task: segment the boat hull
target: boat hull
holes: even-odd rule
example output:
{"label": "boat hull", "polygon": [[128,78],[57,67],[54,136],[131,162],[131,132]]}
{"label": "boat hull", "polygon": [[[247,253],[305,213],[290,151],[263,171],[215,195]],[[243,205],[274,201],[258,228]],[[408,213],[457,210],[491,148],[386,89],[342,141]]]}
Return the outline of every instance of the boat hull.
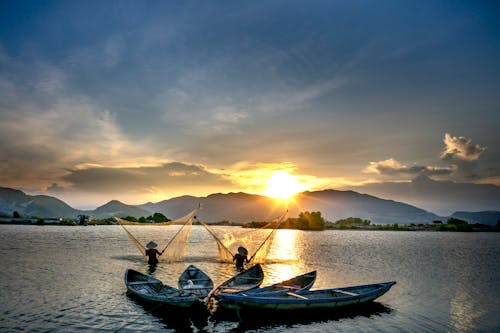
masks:
{"label": "boat hull", "polygon": [[207,293],[205,292],[201,295],[197,294],[197,290],[180,290],[165,284],[153,277],[130,269],[125,272],[125,283],[129,294],[141,300],[158,304],[176,307],[185,308],[191,307],[194,303],[198,302],[201,297]]}
{"label": "boat hull", "polygon": [[312,271],[310,272],[296,276],[288,280],[282,281],[269,286],[258,288],[252,289],[245,292],[244,291],[244,295],[257,296],[270,296],[284,293],[289,292],[293,292],[298,293],[309,290],[313,285],[316,279],[317,271]]}
{"label": "boat hull", "polygon": [[213,282],[209,276],[200,269],[193,265],[189,265],[181,275],[178,281],[178,286],[181,291],[198,296],[198,298],[203,298],[207,297],[214,287]]}
{"label": "boat hull", "polygon": [[[385,294],[396,282],[388,282],[384,283],[352,287],[309,291],[298,294],[289,292],[281,295],[265,295],[247,296],[239,294],[221,294],[217,296],[218,306],[224,309],[235,310],[249,310],[254,311],[259,310],[270,311],[268,310],[285,311],[299,311],[321,309],[333,309],[355,305],[370,302]],[[359,293],[353,291],[363,291]]]}
{"label": "boat hull", "polygon": [[231,278],[224,282],[216,288],[214,290],[212,294],[227,293],[233,293],[242,292],[253,289],[259,287],[262,282],[264,278],[264,274],[262,268],[260,264],[257,264],[244,271],[237,274]]}

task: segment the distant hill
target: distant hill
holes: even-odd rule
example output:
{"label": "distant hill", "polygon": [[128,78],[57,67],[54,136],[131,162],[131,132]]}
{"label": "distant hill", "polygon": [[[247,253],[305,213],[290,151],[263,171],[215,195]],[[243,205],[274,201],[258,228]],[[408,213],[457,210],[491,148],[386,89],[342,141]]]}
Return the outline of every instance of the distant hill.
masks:
{"label": "distant hill", "polygon": [[7,216],[12,216],[13,212],[16,211],[24,217],[28,217],[32,216],[49,218],[47,217],[75,216],[81,212],[80,211],[71,207],[59,199],[49,196],[42,195],[30,196],[21,191],[9,188],[4,188],[0,187],[0,215]]}
{"label": "distant hill", "polygon": [[373,195],[380,198],[397,198],[401,201],[434,212],[442,216],[447,216],[453,212],[460,211],[470,211],[475,212],[496,210],[500,210],[500,187],[492,184],[485,184],[463,183],[448,181],[442,181],[434,180],[427,176],[419,176],[411,182],[405,183],[388,182],[368,184],[350,188],[352,190]]}
{"label": "distant hill", "polygon": [[[301,210],[314,211],[320,211],[327,220],[333,221],[349,217],[357,217],[368,219],[377,224],[389,224],[429,223],[441,217],[434,214],[410,205],[390,200],[379,199],[373,196],[347,191],[326,190],[315,192],[303,192],[296,197],[297,205],[289,205],[289,217],[297,217]],[[267,197],[242,193],[230,193],[228,194],[214,194],[201,198],[189,196],[175,198],[163,201],[156,204],[149,203],[140,207],[153,212],[160,212],[172,219],[178,218],[201,203],[202,209],[199,214],[201,219],[210,222],[215,222],[226,220],[233,222],[267,221],[282,214],[286,206],[277,206],[276,201]]]}
{"label": "distant hill", "polygon": [[459,219],[466,221],[470,224],[478,223],[495,226],[500,220],[500,211],[483,211],[481,212],[456,212],[451,215],[451,217]]}
{"label": "distant hill", "polygon": [[[296,199],[299,207],[306,207],[310,211],[320,211],[327,220],[334,221],[349,217],[358,217],[363,219],[367,219],[377,224],[393,224],[428,223],[440,218],[435,214],[408,204],[391,200],[381,199],[374,196],[359,193],[351,191],[323,190],[325,191],[308,192],[304,192],[298,195]],[[298,215],[298,209],[290,209],[290,213],[293,215]]]}
{"label": "distant hill", "polygon": [[30,196],[19,190],[0,187],[0,215],[11,217],[16,210],[22,217],[34,217],[49,218],[58,217],[75,218],[80,214],[86,214],[98,218],[117,216],[123,217],[128,215],[137,217],[150,215],[148,211],[136,206],[127,205],[116,200],[113,200],[102,206],[94,210],[86,211],[75,209],[58,199],[50,196],[40,195]]}
{"label": "distant hill", "polygon": [[254,221],[268,221],[273,218],[284,213],[284,207],[275,208],[274,200],[264,196],[241,193],[230,193],[226,194],[212,194],[206,197],[199,197],[187,196],[177,197],[154,204],[149,203],[140,207],[147,209],[151,212],[159,212],[172,219],[179,218],[195,208],[200,204],[201,208],[199,215],[200,219],[207,222],[217,222],[226,220],[231,222],[240,223]]}
{"label": "distant hill", "polygon": [[137,217],[146,216],[150,215],[149,211],[133,205],[128,205],[116,200],[113,200],[103,205],[92,211],[86,212],[96,218],[104,218],[111,217],[115,216],[120,217],[132,216]]}
{"label": "distant hill", "polygon": [[[286,206],[277,204],[273,199],[263,196],[244,193],[212,194],[206,197],[182,196],[155,203],[148,203],[140,205],[128,205],[116,200],[111,201],[93,210],[85,211],[74,209],[57,198],[40,195],[32,196],[18,190],[0,187],[0,215],[11,216],[16,210],[24,217],[34,216],[43,218],[52,217],[62,217],[75,218],[79,214],[91,215],[96,218],[132,216],[136,217],[147,216],[157,212],[161,213],[171,219],[176,219],[183,216],[201,204],[199,218],[209,223],[213,222],[228,221],[236,223],[242,223],[256,221],[269,221],[285,212]],[[297,217],[300,211],[320,211],[326,220],[333,221],[349,217],[357,217],[369,220],[376,224],[389,224],[430,223],[435,220],[446,220],[448,217],[442,217],[417,207],[405,203],[383,199],[374,196],[351,191],[325,190],[324,191],[304,192],[297,195],[294,204],[290,203],[289,208],[289,217]],[[451,216],[475,223],[480,223],[494,225],[500,217],[500,212],[494,211],[474,212],[456,212]]]}

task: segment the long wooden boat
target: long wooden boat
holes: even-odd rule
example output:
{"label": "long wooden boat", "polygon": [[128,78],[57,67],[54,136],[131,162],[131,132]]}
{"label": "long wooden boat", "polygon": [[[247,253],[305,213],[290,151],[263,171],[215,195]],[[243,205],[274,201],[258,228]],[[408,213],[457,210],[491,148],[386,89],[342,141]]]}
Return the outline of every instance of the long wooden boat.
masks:
{"label": "long wooden boat", "polygon": [[178,287],[182,290],[194,294],[198,294],[199,298],[203,298],[207,296],[212,290],[214,286],[212,279],[205,273],[200,269],[193,265],[189,265],[180,276],[178,282]]}
{"label": "long wooden boat", "polygon": [[227,293],[234,293],[246,291],[251,289],[256,288],[261,284],[264,278],[264,274],[262,268],[260,264],[257,264],[235,275],[221,284],[213,290],[212,294]]}
{"label": "long wooden boat", "polygon": [[306,291],[300,293],[288,292],[271,295],[245,295],[241,293],[233,294],[221,294],[217,295],[218,305],[220,307],[232,310],[250,310],[263,310],[267,311],[272,310],[286,311],[318,309],[332,309],[372,301],[386,293],[396,282],[381,283],[330,289]]}
{"label": "long wooden boat", "polygon": [[124,278],[126,287],[129,293],[143,300],[170,306],[186,308],[191,306],[201,298],[197,293],[190,290],[181,290],[163,283],[162,281],[151,276],[131,269],[127,269]]}
{"label": "long wooden boat", "polygon": [[259,296],[268,295],[285,292],[301,292],[310,289],[313,285],[316,279],[317,273],[316,271],[312,271],[301,275],[298,275],[292,278],[264,287],[252,289],[244,292],[244,295],[249,295],[253,296],[258,294]]}

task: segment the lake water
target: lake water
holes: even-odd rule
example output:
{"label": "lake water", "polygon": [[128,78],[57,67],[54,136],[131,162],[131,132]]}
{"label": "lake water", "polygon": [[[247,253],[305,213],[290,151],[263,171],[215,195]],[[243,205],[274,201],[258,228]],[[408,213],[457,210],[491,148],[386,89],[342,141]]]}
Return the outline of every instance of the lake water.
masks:
{"label": "lake water", "polygon": [[[500,332],[500,233],[393,232],[389,231],[332,231],[314,232],[287,230],[278,230],[267,261],[263,265],[265,275],[264,286],[310,270],[318,270],[318,277],[314,288],[327,288],[390,281],[398,281],[396,285],[370,308],[339,315],[316,318],[290,318],[285,322],[256,322],[250,325],[228,320],[209,320],[202,326],[196,323],[176,323],[176,317],[167,313],[160,315],[126,295],[123,274],[128,267],[147,273],[148,266],[120,226],[89,226],[85,227],[0,225],[0,332],[159,332],[188,331],[225,332],[229,331],[280,332]],[[202,226],[193,226],[186,261],[179,263],[160,263],[154,275],[170,285],[177,286],[177,279],[189,262],[208,272],[216,285],[234,274],[234,266],[217,261],[218,255],[216,243]],[[145,227],[139,230],[148,238],[162,230],[175,227]],[[235,227],[215,227],[235,231]]]}

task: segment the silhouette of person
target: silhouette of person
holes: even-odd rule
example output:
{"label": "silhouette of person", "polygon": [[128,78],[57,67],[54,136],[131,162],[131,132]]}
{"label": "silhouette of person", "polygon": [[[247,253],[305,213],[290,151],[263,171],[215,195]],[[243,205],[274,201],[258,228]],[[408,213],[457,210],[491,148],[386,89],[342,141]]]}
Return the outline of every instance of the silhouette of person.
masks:
{"label": "silhouette of person", "polygon": [[249,261],[247,257],[248,253],[247,249],[243,247],[240,246],[238,249],[238,253],[236,253],[233,257],[233,261],[235,261],[236,268],[240,271],[241,271],[244,269],[244,265],[245,261],[247,264]]}
{"label": "silhouette of person", "polygon": [[156,265],[158,262],[158,258],[156,257],[164,253],[162,252],[164,251],[160,252],[156,249],[157,245],[154,241],[150,241],[146,246],[146,248],[147,248],[145,252],[148,257],[148,263],[151,265]]}

